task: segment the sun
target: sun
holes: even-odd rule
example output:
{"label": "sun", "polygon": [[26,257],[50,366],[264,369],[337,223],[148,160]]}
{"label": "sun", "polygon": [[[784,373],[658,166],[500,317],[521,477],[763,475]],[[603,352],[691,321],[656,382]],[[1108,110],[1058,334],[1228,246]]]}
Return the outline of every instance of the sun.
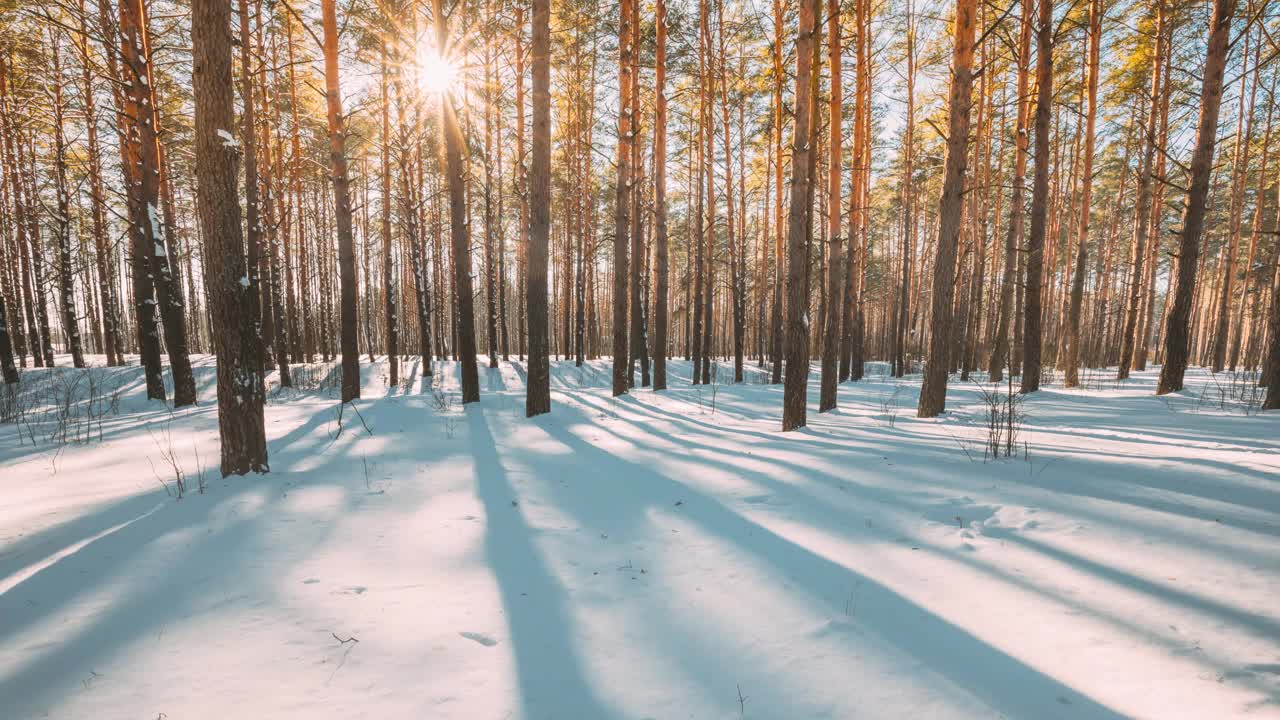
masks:
{"label": "sun", "polygon": [[451,59],[441,54],[433,47],[423,47],[418,51],[417,62],[417,73],[418,85],[422,91],[431,94],[441,94],[451,92],[455,89],[459,81],[461,72]]}

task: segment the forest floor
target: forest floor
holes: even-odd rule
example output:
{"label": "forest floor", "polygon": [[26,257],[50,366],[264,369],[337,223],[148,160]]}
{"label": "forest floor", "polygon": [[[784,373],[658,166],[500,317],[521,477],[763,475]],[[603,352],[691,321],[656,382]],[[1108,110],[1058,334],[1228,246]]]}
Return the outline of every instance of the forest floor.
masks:
{"label": "forest floor", "polygon": [[1187,392],[1154,398],[1155,370],[1119,384],[1097,371],[1076,391],[1055,383],[1021,403],[1016,458],[987,458],[989,387],[953,380],[946,415],[927,421],[914,418],[920,378],[873,377],[841,386],[839,411],[815,415],[818,373],[811,374],[809,428],[780,433],[781,389],[749,367],[748,382],[698,387],[689,386],[689,362],[672,362],[672,390],[609,398],[610,362],[553,362],[552,414],[525,419],[522,362],[481,369],[482,402],[461,407],[456,364],[439,362],[426,383],[416,362],[405,363],[406,382],[388,387],[386,362],[363,366],[363,398],[340,419],[327,366],[295,368],[301,391],[273,392],[266,414],[272,472],[263,476],[219,478],[212,361],[197,359],[201,404],[178,412],[144,399],[139,369],[27,371],[17,421],[0,426],[0,714],[14,719],[365,718],[597,719],[1000,718],[1052,719],[1280,717],[1280,415],[1250,412],[1247,381],[1195,371]]}

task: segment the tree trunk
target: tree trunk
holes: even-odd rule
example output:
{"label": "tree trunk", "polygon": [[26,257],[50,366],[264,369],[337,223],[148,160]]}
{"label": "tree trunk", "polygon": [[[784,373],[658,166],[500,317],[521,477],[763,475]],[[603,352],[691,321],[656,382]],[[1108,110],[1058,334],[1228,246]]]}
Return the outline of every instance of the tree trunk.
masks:
{"label": "tree trunk", "polygon": [[[1247,179],[1252,141],[1252,119],[1258,86],[1259,54],[1255,46],[1251,65],[1253,78],[1249,100],[1245,102],[1245,89],[1250,73],[1241,72],[1239,91],[1239,102],[1233,163],[1233,178],[1231,192],[1225,255],[1223,260],[1215,316],[1212,326],[1211,370],[1215,373],[1222,371],[1226,366],[1229,336],[1230,312],[1235,284],[1236,260],[1244,202],[1244,189]],[[1248,59],[1253,32],[1247,27],[1244,33],[1244,47],[1242,57]]]}
{"label": "tree trunk", "polygon": [[1263,410],[1280,410],[1280,249],[1272,255],[1277,259],[1273,273],[1268,333],[1270,338],[1268,346],[1264,351],[1266,357],[1262,379],[1268,389],[1262,406]]}
{"label": "tree trunk", "polygon": [[666,69],[666,45],[667,37],[665,0],[655,0],[655,28],[656,34],[655,71],[654,172],[655,198],[655,241],[654,260],[656,280],[653,317],[654,331],[653,364],[653,390],[658,391],[667,389],[666,363],[668,348],[669,249],[668,244],[666,185],[666,142],[667,100],[665,91]]}
{"label": "tree trunk", "polygon": [[994,332],[994,343],[988,364],[989,380],[996,383],[1002,380],[1005,366],[1011,355],[1010,321],[1014,313],[1013,300],[1018,277],[1024,224],[1024,188],[1028,151],[1028,128],[1030,76],[1031,0],[1022,0],[1021,7],[1022,16],[1017,67],[1017,99],[1014,168],[1012,178],[1008,227],[1006,232],[1004,260]]}
{"label": "tree trunk", "polygon": [[126,161],[130,198],[129,208],[134,261],[135,302],[138,307],[138,335],[148,379],[148,397],[163,399],[164,391],[160,376],[159,343],[155,314],[157,303],[164,321],[164,336],[173,375],[175,407],[195,403],[195,391],[185,344],[185,320],[179,298],[171,297],[172,281],[160,217],[160,162],[153,92],[151,86],[150,41],[142,0],[121,0],[119,8],[121,58],[124,70],[126,134],[129,156]]}
{"label": "tree trunk", "polygon": [[15,384],[20,380],[15,364],[12,344],[9,332],[4,295],[0,292],[0,375],[7,386]]}
{"label": "tree trunk", "polygon": [[635,43],[632,25],[633,17],[631,6],[637,0],[620,0],[619,15],[619,89],[620,103],[618,119],[617,176],[615,191],[614,234],[613,322],[612,326],[613,374],[612,395],[616,396],[626,393],[629,386],[628,333],[628,284],[629,272],[628,259],[630,190],[631,186],[631,144],[635,141],[631,131],[633,110],[631,89],[633,64],[631,59]]}
{"label": "tree trunk", "polygon": [[[1239,304],[1232,334],[1229,363],[1230,370],[1235,371],[1240,360],[1244,326],[1248,324],[1252,326],[1255,313],[1255,305],[1262,291],[1253,268],[1262,233],[1264,220],[1263,215],[1268,195],[1266,188],[1269,179],[1268,172],[1274,103],[1268,103],[1266,123],[1263,138],[1263,144],[1259,175],[1259,186],[1256,195],[1249,248],[1242,278],[1240,283],[1244,296]],[[1277,75],[1273,74],[1268,96],[1275,97]]]}
{"label": "tree trunk", "polygon": [[1085,130],[1081,176],[1082,184],[1077,232],[1078,243],[1067,314],[1067,325],[1064,340],[1064,386],[1070,388],[1079,384],[1081,310],[1088,253],[1097,103],[1098,78],[1100,66],[1101,21],[1102,11],[1101,0],[1091,0],[1089,15],[1088,38],[1088,77],[1086,83],[1087,108],[1085,118]]}
{"label": "tree trunk", "polygon": [[342,357],[342,403],[360,398],[359,356],[357,318],[357,295],[352,214],[347,168],[345,120],[341,103],[338,70],[338,39],[335,0],[322,0],[322,14],[328,130],[335,206],[334,217],[337,232],[340,292],[340,349]]}
{"label": "tree trunk", "polygon": [[[527,288],[529,363],[526,396],[526,415],[530,417],[550,411],[547,270],[550,223],[551,170],[550,115],[550,0],[532,0],[532,101],[533,141],[530,168],[530,221],[528,241],[528,265]],[[614,394],[618,388],[618,366],[615,359]]]}
{"label": "tree trunk", "polygon": [[842,332],[844,284],[846,269],[844,264],[841,232],[842,146],[842,96],[840,14],[836,10],[828,21],[828,60],[830,68],[828,166],[827,175],[828,214],[827,293],[828,300],[823,337],[819,414],[837,408],[838,363]]}
{"label": "tree trunk", "polygon": [[1024,313],[1024,353],[1021,384],[1021,392],[1027,393],[1039,390],[1041,367],[1042,323],[1041,300],[1048,196],[1049,164],[1049,133],[1052,99],[1053,69],[1052,49],[1053,21],[1053,0],[1038,0],[1037,55],[1037,80],[1038,92],[1035,120],[1035,168],[1027,254],[1027,266]]}
{"label": "tree trunk", "polygon": [[56,201],[54,222],[56,237],[58,260],[57,267],[59,300],[58,305],[69,352],[75,368],[85,368],[81,338],[76,316],[74,274],[71,262],[71,240],[70,197],[66,173],[67,163],[64,130],[64,107],[60,36],[51,28],[49,32],[52,84],[54,166]]}
{"label": "tree trunk", "polygon": [[[312,363],[315,347],[313,316],[313,307],[310,294],[310,278],[305,227],[304,198],[301,167],[302,159],[295,65],[295,56],[293,36],[293,20],[285,19],[286,43],[288,50],[289,83],[291,118],[291,189],[293,193],[293,207],[292,218],[297,230],[296,245],[296,259],[292,260],[288,245],[289,231],[285,233],[284,255],[286,262],[286,312],[294,326],[290,328],[290,336],[294,343],[292,355],[294,362]],[[295,267],[298,277],[296,286],[294,281]],[[297,313],[297,305],[301,302],[301,313]]]}
{"label": "tree trunk", "polygon": [[950,357],[956,257],[961,225],[967,156],[973,74],[971,70],[973,57],[976,16],[976,0],[957,0],[954,23],[954,45],[952,63],[952,78],[949,101],[949,120],[943,190],[939,206],[939,222],[933,281],[929,354],[927,358],[918,406],[918,417],[934,417],[944,410]]}
{"label": "tree trunk", "polygon": [[193,91],[195,103],[196,201],[205,249],[205,257],[218,259],[204,265],[214,326],[213,340],[217,363],[217,389],[222,475],[269,471],[263,412],[263,385],[260,346],[252,316],[256,296],[247,279],[250,270],[246,265],[237,192],[239,146],[227,139],[234,120],[231,47],[230,4],[219,0],[192,0]]}
{"label": "tree trunk", "polygon": [[[725,25],[723,0],[717,0],[719,51],[719,74],[721,82],[721,96],[725,181],[727,242],[730,256],[730,278],[731,290],[730,297],[733,335],[734,369],[733,383],[743,382],[744,360],[744,292],[743,279],[745,259],[740,251],[739,244],[741,233],[735,221],[734,179],[732,170],[733,158],[731,143],[730,110],[728,90],[729,74],[726,68]],[[740,189],[745,183],[745,175],[737,178]]]}
{"label": "tree trunk", "polygon": [[[523,306],[517,305],[517,338],[518,354],[523,356],[527,351],[527,333],[526,326],[529,297],[526,282],[530,215],[525,148],[525,136],[524,51],[523,37],[525,24],[524,2],[517,2],[515,14],[515,72],[516,154],[515,187],[519,202],[519,236],[517,252],[517,296],[527,300]],[[545,287],[542,293],[545,299]]]}
{"label": "tree trunk", "polygon": [[1231,22],[1237,0],[1215,0],[1204,69],[1199,122],[1190,169],[1190,182],[1183,213],[1183,221],[1176,264],[1176,283],[1173,288],[1173,302],[1166,321],[1164,360],[1157,389],[1159,395],[1181,390],[1188,361],[1191,306],[1195,291],[1197,265],[1209,191]]}
{"label": "tree trunk", "polygon": [[784,78],[783,61],[783,25],[786,6],[784,0],[773,0],[774,22],[773,64],[774,86],[773,105],[774,171],[775,213],[773,295],[771,305],[771,383],[780,385],[783,381],[783,352],[784,342],[783,319],[783,288],[784,238],[782,218],[783,200],[783,173],[782,138],[784,115],[782,92]]}
{"label": "tree trunk", "polygon": [[631,56],[630,99],[627,104],[631,114],[630,140],[631,164],[631,179],[629,192],[631,207],[629,307],[630,321],[629,339],[628,386],[635,387],[634,368],[638,360],[641,367],[641,387],[648,386],[650,381],[646,329],[645,307],[643,303],[643,291],[645,282],[644,241],[642,216],[644,189],[639,93],[640,80],[639,63],[641,52],[639,48],[640,31],[639,12],[639,0],[634,0],[630,5],[631,16],[632,49]]}
{"label": "tree trunk", "polygon": [[795,117],[792,147],[792,173],[790,199],[788,211],[788,241],[786,369],[782,430],[787,431],[806,426],[806,388],[809,369],[808,329],[809,325],[808,298],[806,293],[807,259],[806,243],[808,211],[806,207],[813,151],[811,139],[811,119],[813,58],[817,31],[816,18],[820,11],[820,0],[800,0],[799,25],[796,42]]}
{"label": "tree trunk", "polygon": [[1162,78],[1162,64],[1165,18],[1164,4],[1162,0],[1157,3],[1156,43],[1148,108],[1148,117],[1143,139],[1144,147],[1139,174],[1135,207],[1134,230],[1131,257],[1132,266],[1129,281],[1125,321],[1121,336],[1120,358],[1117,377],[1121,379],[1128,378],[1133,364],[1141,306],[1142,281],[1145,275],[1144,264],[1152,198],[1152,166],[1156,143],[1156,127]]}
{"label": "tree trunk", "polygon": [[[380,107],[382,137],[381,148],[381,215],[382,278],[386,332],[386,349],[389,367],[389,381],[392,386],[399,384],[399,323],[397,312],[391,224],[392,171],[390,156],[391,137],[390,133],[386,43],[384,39],[380,46]],[[429,356],[422,362],[430,364]]]}
{"label": "tree trunk", "polygon": [[[243,150],[246,206],[246,217],[247,277],[249,281],[249,291],[246,305],[249,321],[255,327],[253,336],[259,344],[256,354],[260,361],[268,362],[263,331],[261,296],[261,260],[264,242],[263,230],[260,215],[256,124],[250,56],[252,47],[250,31],[248,0],[238,0],[240,38],[242,126],[240,143]],[[237,227],[239,227],[239,217],[237,213]]]}
{"label": "tree trunk", "polygon": [[[483,199],[485,226],[484,245],[486,316],[487,325],[486,340],[490,368],[498,368],[498,290],[495,223],[493,173],[494,166],[493,159],[494,61],[490,26],[487,22],[483,27],[484,79],[482,98],[483,106],[484,158],[484,176]],[[484,11],[487,17],[492,15],[491,3],[486,0]]]}

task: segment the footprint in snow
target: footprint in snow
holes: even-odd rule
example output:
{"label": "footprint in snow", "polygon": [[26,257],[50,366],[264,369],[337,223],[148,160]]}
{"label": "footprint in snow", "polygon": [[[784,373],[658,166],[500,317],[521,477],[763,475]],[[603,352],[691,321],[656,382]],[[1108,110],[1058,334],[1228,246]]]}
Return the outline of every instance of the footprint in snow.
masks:
{"label": "footprint in snow", "polygon": [[459,635],[464,638],[468,639],[487,647],[491,647],[496,645],[498,641],[480,633],[470,632],[460,632]]}
{"label": "footprint in snow", "polygon": [[302,580],[303,584],[316,584],[321,581],[317,578],[309,578]]}

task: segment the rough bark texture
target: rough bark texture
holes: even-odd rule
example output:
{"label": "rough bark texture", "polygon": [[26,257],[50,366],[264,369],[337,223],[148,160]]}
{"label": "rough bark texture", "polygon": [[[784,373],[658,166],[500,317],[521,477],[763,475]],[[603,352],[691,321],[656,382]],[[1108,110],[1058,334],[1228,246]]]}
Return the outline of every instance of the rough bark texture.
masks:
{"label": "rough bark texture", "polygon": [[772,364],[771,373],[771,383],[780,385],[783,381],[783,354],[784,340],[783,319],[784,315],[783,306],[784,228],[782,220],[783,200],[783,172],[782,141],[785,112],[783,105],[782,92],[784,76],[783,61],[783,28],[785,9],[784,0],[773,0],[774,24],[773,63],[774,85],[773,104],[774,172],[775,212],[773,292],[771,306],[771,331],[770,356]]}
{"label": "rough bark texture", "polygon": [[655,0],[655,26],[656,30],[655,71],[654,181],[655,189],[655,234],[654,261],[656,280],[654,303],[653,390],[658,391],[667,389],[666,363],[668,348],[669,248],[668,243],[666,184],[666,142],[667,100],[665,91],[667,30],[665,0]]}
{"label": "rough bark texture", "polygon": [[828,21],[828,61],[830,68],[829,119],[827,189],[828,229],[827,288],[828,306],[824,323],[819,414],[837,408],[838,362],[841,337],[845,269],[841,235],[842,142],[842,116],[841,45],[839,13],[835,12]]}
{"label": "rough bark texture", "polygon": [[220,0],[192,0],[193,90],[195,104],[196,200],[206,257],[217,261],[204,264],[214,330],[213,341],[217,362],[217,387],[222,476],[268,471],[264,424],[260,344],[252,319],[254,292],[247,280],[249,270],[244,256],[240,209],[237,193],[239,147],[226,139],[234,121],[232,80],[230,4]]}
{"label": "rough bark texture", "polygon": [[819,0],[800,0],[799,27],[796,41],[795,118],[792,147],[792,177],[788,212],[786,342],[786,358],[782,430],[789,431],[806,425],[806,387],[809,369],[807,274],[807,257],[806,241],[808,212],[806,207],[813,150],[811,140],[810,116],[813,99],[811,85],[816,28],[815,19],[819,11]]}
{"label": "rough bark texture", "polygon": [[1184,207],[1173,291],[1173,301],[1166,321],[1164,359],[1156,394],[1164,394],[1181,390],[1188,361],[1190,320],[1196,280],[1196,271],[1204,225],[1212,168],[1231,22],[1237,0],[1214,0],[1213,11],[1204,69],[1199,122],[1190,169],[1190,182]]}
{"label": "rough bark texture", "polygon": [[630,274],[628,260],[630,190],[631,186],[631,145],[634,140],[632,133],[631,85],[633,81],[631,56],[634,51],[631,4],[637,0],[621,0],[619,10],[619,87],[620,101],[618,121],[617,166],[614,218],[613,316],[612,333],[613,367],[612,394],[616,396],[626,393],[629,386],[628,335],[628,279]]}
{"label": "rough bark texture", "polygon": [[174,291],[163,227],[160,221],[160,161],[150,64],[150,43],[142,0],[121,0],[119,8],[121,59],[125,84],[126,159],[131,241],[133,251],[135,303],[137,307],[139,344],[147,377],[148,398],[164,399],[165,393],[160,375],[159,342],[156,315],[157,308],[164,319],[164,339],[173,375],[175,407],[195,403],[195,389],[186,348],[185,316],[179,294]]}
{"label": "rough bark texture", "polygon": [[[526,415],[530,417],[550,411],[547,268],[550,227],[551,157],[550,130],[550,73],[549,69],[550,35],[549,25],[550,0],[532,0],[532,45],[531,50],[532,72],[533,138],[530,168],[530,224],[528,236],[528,275],[526,283],[528,314],[528,342],[529,352],[526,403]],[[617,385],[617,367],[615,367],[615,390]]]}
{"label": "rough bark texture", "polygon": [[918,405],[918,417],[934,417],[945,409],[946,387],[951,354],[951,334],[956,258],[960,232],[968,146],[972,83],[972,66],[976,18],[976,0],[957,0],[954,26],[954,43],[949,108],[949,120],[943,189],[939,207],[939,226],[934,269],[929,352],[925,366],[922,387]]}
{"label": "rough bark texture", "polygon": [[337,232],[340,298],[340,346],[342,370],[342,403],[360,398],[359,356],[357,318],[357,291],[352,214],[346,152],[345,118],[342,109],[339,83],[338,54],[338,37],[335,0],[322,0],[322,20],[324,43],[326,98],[331,167],[334,197],[334,218]]}

